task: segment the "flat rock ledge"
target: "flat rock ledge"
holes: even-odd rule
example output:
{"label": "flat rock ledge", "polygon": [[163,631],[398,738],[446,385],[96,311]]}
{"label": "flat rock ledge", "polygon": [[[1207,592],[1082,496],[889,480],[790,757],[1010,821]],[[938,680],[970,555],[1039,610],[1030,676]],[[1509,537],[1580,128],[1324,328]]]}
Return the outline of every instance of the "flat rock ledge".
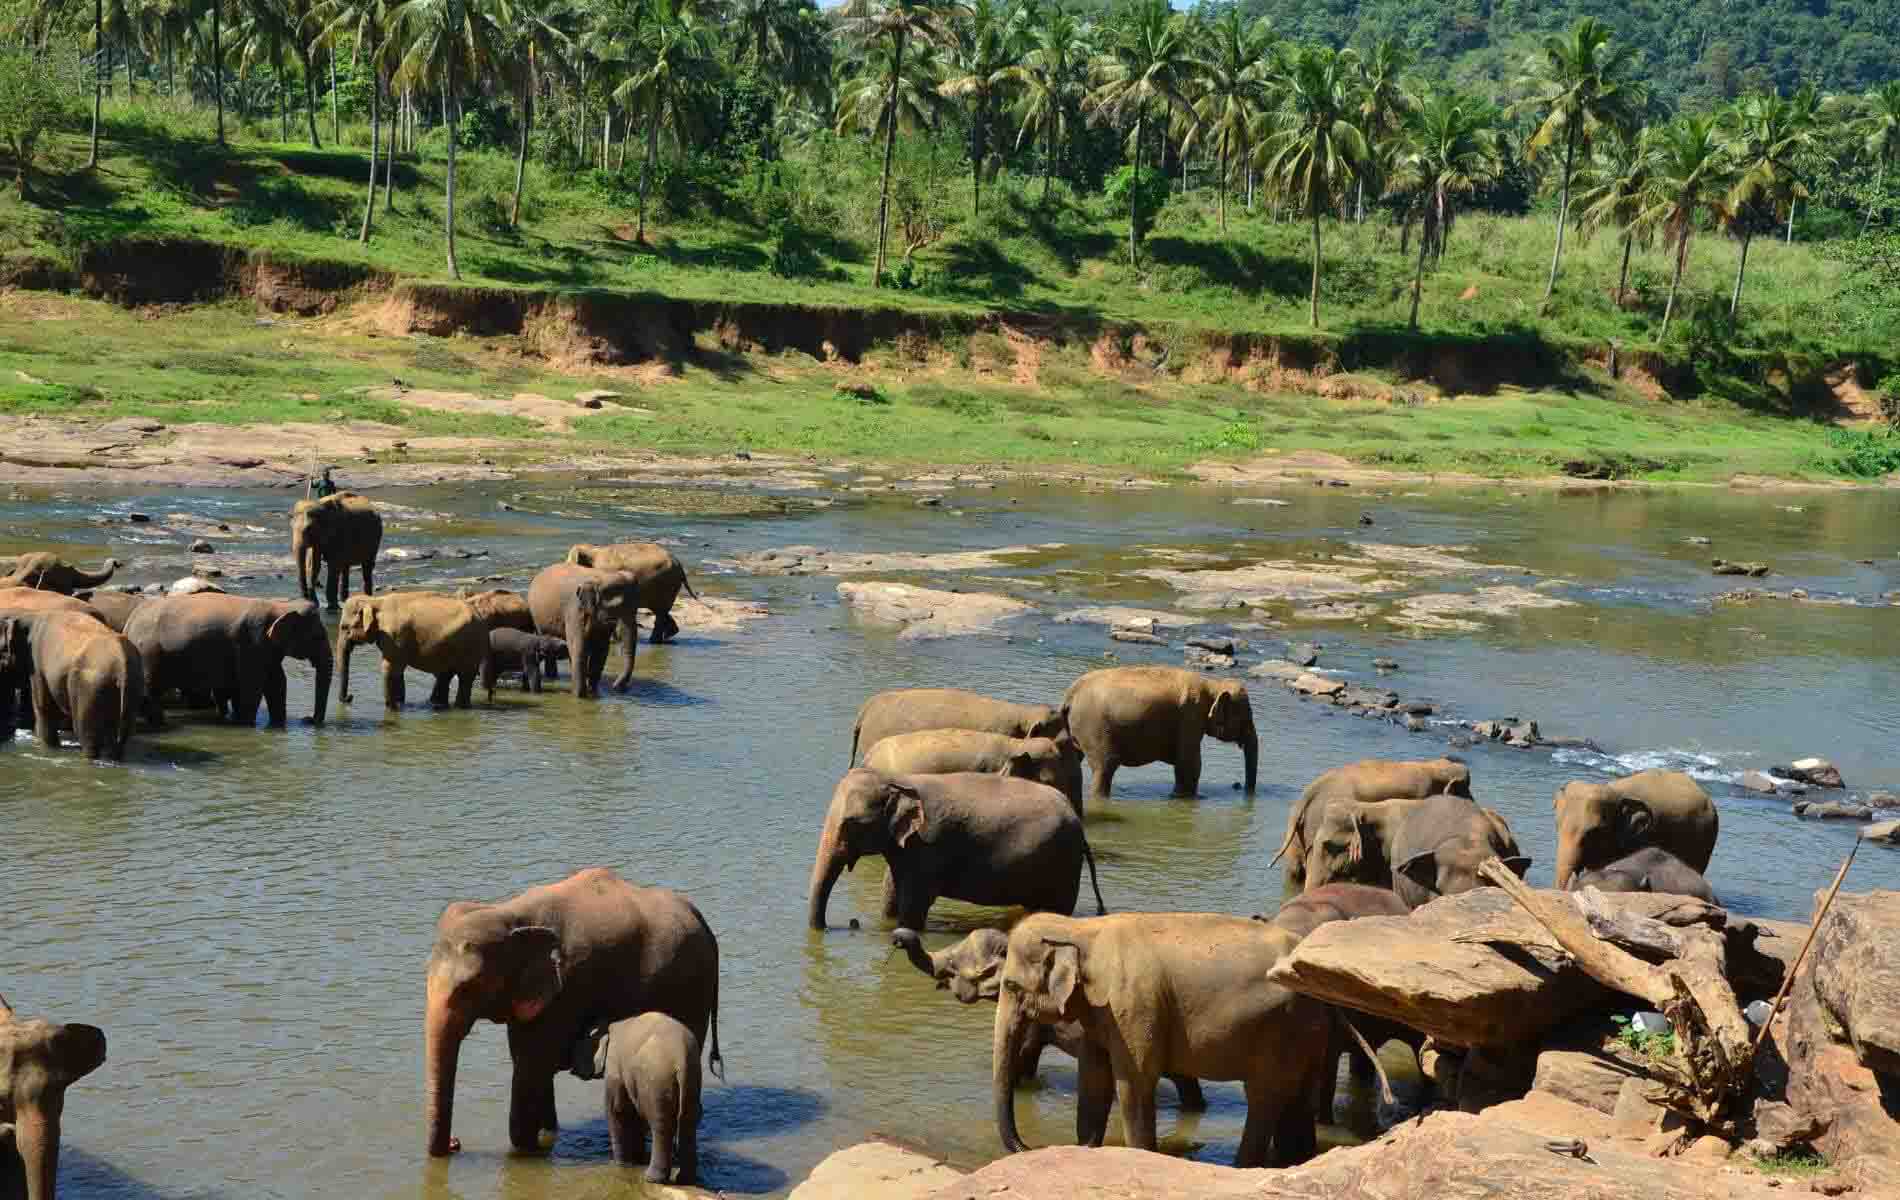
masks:
{"label": "flat rock ledge", "polygon": [[1034,611],[1030,605],[996,594],[952,592],[888,582],[845,582],[838,585],[837,592],[846,603],[867,619],[901,626],[900,640],[913,640],[1004,633],[1004,624]]}
{"label": "flat rock ledge", "polygon": [[867,1142],[839,1150],[824,1158],[808,1177],[790,1193],[790,1200],[870,1200],[919,1200],[962,1179],[960,1172],[923,1153],[885,1142]]}

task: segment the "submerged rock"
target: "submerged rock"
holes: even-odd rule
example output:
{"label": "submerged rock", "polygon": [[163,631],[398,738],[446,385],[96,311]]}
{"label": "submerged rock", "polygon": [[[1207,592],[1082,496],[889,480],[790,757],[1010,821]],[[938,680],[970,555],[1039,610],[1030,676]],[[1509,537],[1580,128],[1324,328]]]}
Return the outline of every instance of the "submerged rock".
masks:
{"label": "submerged rock", "polygon": [[1299,694],[1321,697],[1331,697],[1344,691],[1348,685],[1343,681],[1305,672],[1289,682],[1288,686]]}
{"label": "submerged rock", "polygon": [[1397,613],[1390,618],[1396,624],[1419,629],[1450,631],[1475,631],[1483,627],[1478,622],[1467,618],[1475,616],[1511,616],[1524,609],[1556,608],[1573,606],[1574,602],[1513,585],[1500,585],[1480,588],[1471,593],[1432,594],[1410,597],[1400,602]]}
{"label": "submerged rock", "polygon": [[1774,794],[1780,789],[1775,779],[1760,771],[1751,770],[1743,773],[1738,782],[1738,786],[1748,791],[1763,794]]}
{"label": "submerged rock", "polygon": [[1759,562],[1732,562],[1717,558],[1712,560],[1712,573],[1719,576],[1732,576],[1765,577],[1771,573],[1771,569],[1767,564]]}
{"label": "submerged rock", "polygon": [[1822,819],[1864,821],[1872,821],[1875,812],[1867,806],[1833,801],[1822,802],[1810,801],[1798,801],[1793,806],[1793,812],[1796,817],[1807,819]]}
{"label": "submerged rock", "polygon": [[909,640],[1001,633],[1003,624],[1032,612],[1031,605],[995,594],[950,592],[886,582],[839,583],[837,592],[844,601],[869,619],[902,625],[901,639]]}
{"label": "submerged rock", "polygon": [[1221,670],[1230,669],[1236,665],[1236,659],[1230,654],[1214,653],[1198,647],[1190,646],[1185,651],[1184,660],[1185,666],[1205,670]]}
{"label": "submerged rock", "polygon": [[1154,634],[1133,628],[1116,628],[1111,630],[1109,636],[1114,640],[1127,643],[1166,646],[1166,640]]}
{"label": "submerged rock", "polygon": [[1269,659],[1248,668],[1247,675],[1263,678],[1274,678],[1289,682],[1299,678],[1306,673],[1300,666],[1284,660]]}

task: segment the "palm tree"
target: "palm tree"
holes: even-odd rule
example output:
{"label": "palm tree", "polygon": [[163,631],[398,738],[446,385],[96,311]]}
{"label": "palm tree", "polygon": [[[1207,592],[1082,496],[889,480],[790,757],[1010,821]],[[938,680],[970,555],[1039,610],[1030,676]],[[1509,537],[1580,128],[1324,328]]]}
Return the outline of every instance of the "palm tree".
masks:
{"label": "palm tree", "polygon": [[538,86],[540,61],[544,58],[558,62],[563,51],[571,45],[570,28],[576,16],[564,0],[499,0],[496,11],[496,24],[503,56],[519,79],[518,115],[520,128],[514,186],[509,219],[510,228],[518,226],[529,142],[532,130],[534,97]]}
{"label": "palm tree", "polygon": [[1623,250],[1615,303],[1620,311],[1626,296],[1633,242],[1647,235],[1638,222],[1649,181],[1651,157],[1647,131],[1600,140],[1590,160],[1579,168],[1577,179],[1579,226],[1586,236],[1601,228],[1614,227],[1622,232]]}
{"label": "palm tree", "polygon": [[1862,99],[1862,113],[1852,124],[1853,133],[1863,152],[1876,163],[1875,195],[1870,198],[1863,220],[1862,235],[1867,233],[1889,166],[1900,161],[1900,80],[1891,80],[1868,91]]}
{"label": "palm tree", "polygon": [[1084,103],[1104,120],[1118,125],[1133,117],[1132,156],[1135,188],[1131,191],[1130,266],[1137,265],[1140,219],[1138,211],[1141,156],[1149,105],[1156,101],[1185,106],[1185,87],[1194,71],[1186,21],[1171,10],[1167,0],[1132,0],[1113,32],[1106,53],[1096,62],[1093,73],[1097,85]]}
{"label": "palm tree", "polygon": [[94,0],[95,10],[93,28],[94,53],[93,62],[93,105],[91,125],[89,157],[85,165],[89,170],[97,167],[99,159],[99,143],[103,96],[105,82],[101,65],[105,62],[105,24],[103,0]]}
{"label": "palm tree", "polygon": [[1728,219],[1727,199],[1736,175],[1715,114],[1688,114],[1652,131],[1648,179],[1638,224],[1659,231],[1675,253],[1674,271],[1659,340],[1666,338],[1675,309],[1691,239],[1698,221],[1706,215],[1718,223]]}
{"label": "palm tree", "polygon": [[[1376,150],[1401,129],[1408,116],[1417,108],[1418,100],[1404,85],[1401,74],[1413,64],[1414,56],[1396,39],[1389,38],[1380,42],[1358,65],[1357,78],[1359,124],[1369,146],[1375,149],[1374,162],[1378,157]],[[1364,179],[1356,187],[1355,220],[1364,221]]]}
{"label": "palm tree", "polygon": [[477,0],[404,0],[388,14],[390,30],[408,39],[396,77],[404,86],[438,84],[442,92],[447,151],[444,218],[448,274],[453,279],[460,279],[455,250],[455,199],[458,81],[475,80],[493,60],[494,31],[487,12],[477,6]]}
{"label": "palm tree", "polygon": [[1738,313],[1749,249],[1755,233],[1787,207],[1790,212],[1798,197],[1808,194],[1796,172],[1796,158],[1818,142],[1810,106],[1769,93],[1747,97],[1723,116],[1732,134],[1730,153],[1738,173],[1726,201],[1730,226],[1742,240],[1730,310],[1731,321]]}
{"label": "palm tree", "polygon": [[1347,180],[1357,177],[1368,154],[1365,137],[1354,121],[1355,99],[1352,81],[1357,57],[1350,51],[1337,52],[1325,46],[1300,46],[1286,54],[1278,101],[1265,124],[1268,134],[1261,147],[1264,174],[1282,194],[1295,201],[1311,223],[1313,253],[1310,300],[1312,326],[1318,329],[1322,255],[1321,216],[1331,207]]}
{"label": "palm tree", "polygon": [[1424,266],[1429,248],[1436,260],[1456,213],[1457,201],[1492,182],[1501,173],[1505,156],[1501,146],[1499,109],[1487,100],[1449,91],[1430,94],[1407,116],[1402,132],[1403,146],[1394,168],[1393,190],[1412,196],[1421,209],[1422,225],[1409,318],[1410,328],[1417,329]]}
{"label": "palm tree", "polygon": [[1218,162],[1218,218],[1220,232],[1227,232],[1227,196],[1232,162],[1245,162],[1251,155],[1250,135],[1259,116],[1271,101],[1267,65],[1276,37],[1267,21],[1244,22],[1237,10],[1229,8],[1212,24],[1194,61],[1199,78],[1199,94],[1193,105],[1194,127],[1184,146],[1184,156],[1198,138],[1216,143]]}
{"label": "palm tree", "polygon": [[816,28],[810,18],[817,13],[811,0],[735,0],[725,15],[733,46],[732,63],[735,68],[749,59],[754,70],[788,85],[807,83],[820,49],[811,32]]}
{"label": "palm tree", "polygon": [[1082,73],[1091,52],[1086,27],[1057,1],[1032,11],[1027,34],[1030,46],[1019,63],[1002,71],[1005,82],[1019,92],[1015,112],[1019,127],[1017,146],[1038,133],[1043,139],[1043,199],[1047,201],[1052,171],[1062,143],[1068,138],[1070,116],[1083,91]]}
{"label": "palm tree", "polygon": [[950,61],[949,76],[938,87],[944,98],[969,100],[969,152],[972,164],[973,216],[979,214],[982,171],[989,157],[995,100],[1008,79],[1007,72],[1020,63],[1023,52],[1020,32],[1013,12],[997,0],[971,0],[963,20],[951,22],[947,44]]}
{"label": "palm tree", "polygon": [[368,244],[376,198],[376,177],[381,148],[381,97],[383,85],[382,59],[387,51],[384,22],[385,0],[327,0],[313,12],[313,20],[319,28],[318,39],[333,47],[338,39],[347,36],[352,40],[352,67],[360,54],[370,75],[371,89],[370,106],[372,122],[372,137],[366,205],[359,235],[359,243]]}
{"label": "palm tree", "polygon": [[1587,16],[1567,36],[1547,38],[1541,54],[1532,56],[1519,83],[1530,93],[1525,107],[1543,114],[1525,149],[1531,159],[1561,147],[1560,195],[1555,246],[1545,299],[1552,295],[1558,274],[1569,215],[1570,186],[1577,153],[1584,151],[1604,132],[1634,128],[1644,104],[1644,88],[1629,78],[1633,51],[1627,46],[1612,46],[1611,30]]}
{"label": "palm tree", "polygon": [[703,111],[703,89],[713,70],[712,34],[680,0],[649,0],[649,12],[634,53],[632,74],[612,94],[632,114],[646,117],[646,147],[641,170],[636,241],[644,242],[644,223],[648,190],[661,136],[666,136],[677,146],[684,145],[689,129],[699,124]]}
{"label": "palm tree", "polygon": [[946,7],[942,0],[847,0],[838,29],[840,34],[868,49],[882,42],[888,49],[887,101],[884,108],[891,118],[886,122],[878,222],[878,243],[872,285],[880,288],[887,254],[891,170],[897,129],[901,112],[899,92],[904,73],[904,59],[907,42],[931,43],[940,38]]}

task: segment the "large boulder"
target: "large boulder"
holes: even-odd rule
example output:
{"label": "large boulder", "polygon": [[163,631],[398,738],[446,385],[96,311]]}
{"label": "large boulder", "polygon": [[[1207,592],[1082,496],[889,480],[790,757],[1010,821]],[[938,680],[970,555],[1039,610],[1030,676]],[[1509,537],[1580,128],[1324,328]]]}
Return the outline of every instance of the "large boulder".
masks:
{"label": "large boulder", "polygon": [[961,1178],[960,1173],[936,1159],[916,1151],[885,1142],[866,1142],[837,1151],[823,1159],[807,1178],[790,1193],[790,1200],[857,1200],[861,1197],[877,1197],[881,1200],[918,1200]]}
{"label": "large boulder", "polygon": [[1537,1055],[1531,1088],[1610,1116],[1616,1112],[1619,1096],[1626,1081],[1649,1079],[1645,1056],[1619,1040],[1619,1027],[1603,1013],[1585,1015],[1548,1035]]}
{"label": "large boulder", "polygon": [[1900,1180],[1900,1099],[1889,1099],[1897,1090],[1858,1060],[1854,1047],[1837,1038],[1813,986],[1811,968],[1805,967],[1789,992],[1787,1005],[1771,1022],[1768,1039],[1756,1061],[1760,1098],[1754,1111],[1760,1136],[1781,1145],[1809,1145],[1837,1166],[1861,1157],[1885,1163],[1878,1173],[1890,1181]]}
{"label": "large boulder", "polygon": [[1884,1077],[1885,1083],[1900,1095],[1900,891],[1877,891],[1860,894],[1839,894],[1817,930],[1812,956],[1813,991],[1832,1027],[1842,1032],[1861,1065]]}

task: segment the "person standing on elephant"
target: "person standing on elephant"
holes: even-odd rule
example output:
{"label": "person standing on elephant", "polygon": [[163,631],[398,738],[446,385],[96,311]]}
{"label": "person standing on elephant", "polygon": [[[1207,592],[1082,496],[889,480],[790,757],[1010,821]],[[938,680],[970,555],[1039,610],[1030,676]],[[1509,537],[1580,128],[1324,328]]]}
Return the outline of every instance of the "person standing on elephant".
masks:
{"label": "person standing on elephant", "polygon": [[316,498],[321,499],[335,494],[340,490],[332,478],[332,466],[326,466],[322,469],[321,477],[316,483],[314,493]]}
{"label": "person standing on elephant", "polygon": [[1243,748],[1246,794],[1254,793],[1257,778],[1258,742],[1249,694],[1239,681],[1212,679],[1198,672],[1159,665],[1102,669],[1088,672],[1069,687],[1059,712],[1086,757],[1092,776],[1090,796],[1097,803],[1107,803],[1118,768],[1164,762],[1175,768],[1174,798],[1197,796],[1202,771],[1201,742],[1206,735]]}

